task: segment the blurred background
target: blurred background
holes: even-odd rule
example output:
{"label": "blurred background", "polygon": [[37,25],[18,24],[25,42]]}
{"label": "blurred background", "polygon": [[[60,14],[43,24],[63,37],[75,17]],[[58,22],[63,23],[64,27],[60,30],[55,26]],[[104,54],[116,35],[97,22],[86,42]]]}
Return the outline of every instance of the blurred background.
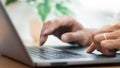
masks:
{"label": "blurred background", "polygon": [[[24,43],[24,44],[29,45],[39,45],[39,39],[40,33],[43,23],[44,23],[49,20],[57,17],[65,15],[74,17],[77,20],[86,27],[91,28],[96,28],[98,29],[103,27],[106,25],[112,25],[119,22],[120,20],[120,0],[2,0],[3,4],[4,3],[8,13],[11,19],[19,34],[21,38]],[[67,45],[67,44],[62,42],[55,37],[51,35],[48,39],[45,45],[53,45],[58,44],[58,43],[62,45],[62,44]]]}

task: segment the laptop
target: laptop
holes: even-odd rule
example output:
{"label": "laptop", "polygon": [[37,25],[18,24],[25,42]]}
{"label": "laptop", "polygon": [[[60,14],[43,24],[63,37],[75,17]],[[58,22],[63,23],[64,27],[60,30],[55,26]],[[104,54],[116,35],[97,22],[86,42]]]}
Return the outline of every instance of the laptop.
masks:
{"label": "laptop", "polygon": [[77,65],[81,65],[96,64],[113,63],[120,63],[120,52],[118,52],[116,56],[112,57],[110,57],[102,56],[102,54],[96,51],[92,54],[90,54],[86,53],[86,48],[88,47],[84,47],[80,46],[82,47],[75,45],[61,46],[57,45],[59,46],[28,46],[28,47],[24,45],[20,38],[9,17],[5,9],[3,4],[2,4],[0,0],[0,53],[3,55],[18,61],[33,67],[38,67],[55,66],[62,66]]}

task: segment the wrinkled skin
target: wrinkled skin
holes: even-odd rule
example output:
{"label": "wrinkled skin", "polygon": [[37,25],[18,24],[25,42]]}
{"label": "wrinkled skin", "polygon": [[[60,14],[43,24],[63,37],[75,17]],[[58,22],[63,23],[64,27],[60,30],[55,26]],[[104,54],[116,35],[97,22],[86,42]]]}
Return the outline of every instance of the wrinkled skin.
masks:
{"label": "wrinkled skin", "polygon": [[[114,56],[116,53],[116,51],[120,50],[120,23],[119,23],[117,24],[116,24],[112,26],[108,26],[100,30],[95,33],[94,34],[93,38],[93,42],[88,49],[88,51],[86,52],[91,53],[96,49],[104,54],[104,55],[109,56]],[[107,39],[105,41],[104,34],[105,33]]]}
{"label": "wrinkled skin", "polygon": [[[44,24],[42,30],[40,37],[40,45],[43,45],[46,41],[49,35],[53,35],[57,37],[62,41],[68,43],[74,43],[85,46],[86,45],[91,45],[88,48],[87,52],[90,53],[92,53],[95,49],[103,53],[103,55],[109,56],[113,56],[116,55],[116,51],[120,50],[120,23],[116,24],[117,25],[108,26],[99,30],[88,29],[84,27],[74,19],[72,17],[64,16],[65,17],[60,17],[49,21]],[[104,37],[104,32],[107,38],[106,40]]]}
{"label": "wrinkled skin", "polygon": [[83,26],[74,19],[72,17],[64,16],[62,17],[61,17],[51,20],[44,24],[41,32],[40,41],[40,45],[43,45],[46,41],[49,35],[53,35],[59,38],[61,41],[69,43],[76,43],[80,45],[84,45],[83,46],[87,45],[87,42],[89,38],[90,38],[92,34],[91,30],[88,29],[83,27]]}

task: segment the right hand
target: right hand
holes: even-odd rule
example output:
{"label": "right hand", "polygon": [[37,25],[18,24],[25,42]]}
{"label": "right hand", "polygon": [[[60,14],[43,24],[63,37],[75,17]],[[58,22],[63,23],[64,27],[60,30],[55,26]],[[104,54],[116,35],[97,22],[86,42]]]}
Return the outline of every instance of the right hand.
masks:
{"label": "right hand", "polygon": [[53,35],[59,38],[61,41],[69,43],[76,43],[82,45],[86,45],[88,41],[89,38],[91,37],[92,33],[90,30],[86,29],[74,19],[72,17],[64,16],[65,17],[61,17],[56,19],[51,20],[44,24],[41,32],[40,41],[40,45],[43,45],[46,41],[48,37],[48,35]]}
{"label": "right hand", "polygon": [[93,36],[93,42],[89,47],[87,51],[88,53],[92,53],[95,49],[101,52],[102,53],[104,54],[102,55],[109,56],[115,56],[117,51],[120,51],[120,23],[118,23],[116,24],[111,26],[107,26],[104,28],[103,28],[96,32],[95,33]]}

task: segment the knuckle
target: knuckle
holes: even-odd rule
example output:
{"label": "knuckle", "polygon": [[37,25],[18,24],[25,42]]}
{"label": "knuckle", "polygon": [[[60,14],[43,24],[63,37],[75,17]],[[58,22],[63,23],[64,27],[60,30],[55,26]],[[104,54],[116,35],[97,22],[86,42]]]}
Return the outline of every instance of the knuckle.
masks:
{"label": "knuckle", "polygon": [[46,22],[45,25],[50,24],[48,25],[52,24],[52,22],[54,21],[50,20]]}
{"label": "knuckle", "polygon": [[69,21],[69,23],[72,23],[76,21],[73,17],[69,16],[64,16],[66,17],[62,17],[67,21]]}
{"label": "knuckle", "polygon": [[116,24],[113,26],[113,27],[117,29],[120,29],[120,23]]}
{"label": "knuckle", "polygon": [[100,43],[100,39],[101,37],[97,35],[96,34],[93,38],[94,42],[98,43],[99,41]]}
{"label": "knuckle", "polygon": [[74,18],[70,16],[62,16],[63,19],[68,19],[72,20]]}
{"label": "knuckle", "polygon": [[109,33],[109,38],[110,36],[113,40],[114,39],[118,38],[120,34],[118,32],[114,32],[110,34]]}
{"label": "knuckle", "polygon": [[116,39],[120,37],[120,31],[113,31],[115,32],[107,33],[106,37],[107,35],[107,39]]}
{"label": "knuckle", "polygon": [[82,31],[78,31],[80,32],[75,32],[73,35],[73,36],[77,41],[78,39],[81,40],[86,39],[85,33]]}
{"label": "knuckle", "polygon": [[55,23],[59,23],[60,22],[59,19],[61,18],[55,18],[57,19],[53,19],[52,22]]}
{"label": "knuckle", "polygon": [[107,45],[108,45],[106,41],[102,41],[101,43],[101,47],[104,48],[108,48]]}
{"label": "knuckle", "polygon": [[70,17],[69,18],[70,22],[76,22],[76,20],[74,18]]}
{"label": "knuckle", "polygon": [[70,21],[74,21],[73,17],[67,16],[66,18],[72,20]]}

